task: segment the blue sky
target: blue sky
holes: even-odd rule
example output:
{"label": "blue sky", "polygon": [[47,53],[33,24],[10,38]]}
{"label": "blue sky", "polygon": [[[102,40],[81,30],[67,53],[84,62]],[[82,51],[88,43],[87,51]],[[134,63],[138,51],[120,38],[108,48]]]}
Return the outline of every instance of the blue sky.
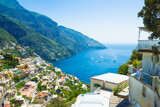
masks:
{"label": "blue sky", "polygon": [[137,12],[141,9],[144,4],[144,0],[18,0],[21,5],[27,9],[33,11],[43,14],[49,17],[55,21],[60,25],[62,25],[73,29],[79,31],[84,34],[102,43],[137,43],[138,33],[138,26],[143,26],[143,22],[141,18],[137,18]]}

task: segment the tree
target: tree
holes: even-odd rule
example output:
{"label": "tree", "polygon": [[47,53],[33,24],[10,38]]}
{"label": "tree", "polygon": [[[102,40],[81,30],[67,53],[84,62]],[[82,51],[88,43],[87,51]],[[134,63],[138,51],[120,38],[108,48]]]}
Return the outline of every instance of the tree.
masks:
{"label": "tree", "polygon": [[21,78],[18,76],[16,76],[13,78],[14,82],[20,82]]}
{"label": "tree", "polygon": [[59,96],[58,98],[54,98],[56,99],[51,100],[50,104],[47,105],[47,107],[68,107],[67,104],[68,103],[62,100],[61,99]]}
{"label": "tree", "polygon": [[24,87],[26,82],[24,81],[22,82],[21,82],[17,85],[16,86],[17,90],[18,90],[23,87]]}
{"label": "tree", "polygon": [[4,61],[6,67],[10,66],[8,67],[10,68],[15,67],[19,64],[19,60],[12,55],[13,54],[7,54],[7,53],[3,55],[5,60]]}
{"label": "tree", "polygon": [[142,60],[142,53],[138,52],[135,50],[134,51],[133,49],[132,54],[130,58],[131,61],[133,61],[137,59],[138,60]]}
{"label": "tree", "polygon": [[135,67],[141,67],[142,54],[138,52],[135,50],[134,51],[133,49],[132,54],[129,61],[128,61],[124,64],[120,66],[118,70],[118,74],[120,74],[127,75],[128,73],[128,65],[132,65],[131,64]]}
{"label": "tree", "polygon": [[39,82],[37,87],[37,91],[42,91],[43,89],[42,85],[41,87],[41,82]]}
{"label": "tree", "polygon": [[33,77],[35,78],[29,80],[34,81],[37,83],[38,81],[38,77]]}
{"label": "tree", "polygon": [[132,62],[133,66],[133,67],[138,68],[136,67],[141,67],[142,66],[141,61],[138,61],[137,59]]}
{"label": "tree", "polygon": [[124,64],[120,66],[118,70],[118,74],[120,74],[127,75],[128,73],[128,64]]}
{"label": "tree", "polygon": [[138,11],[138,17],[139,17],[143,18],[143,22],[145,27],[146,27],[149,31],[154,32],[152,33],[150,38],[152,39],[155,38],[159,38],[160,36],[160,30],[158,30],[159,25],[158,27],[159,24],[160,26],[160,0],[145,0],[144,4],[146,5],[144,6],[143,7],[139,13]]}
{"label": "tree", "polygon": [[0,72],[4,70],[2,69],[4,68],[0,67]]}
{"label": "tree", "polygon": [[18,90],[17,95],[21,95],[21,94]]}

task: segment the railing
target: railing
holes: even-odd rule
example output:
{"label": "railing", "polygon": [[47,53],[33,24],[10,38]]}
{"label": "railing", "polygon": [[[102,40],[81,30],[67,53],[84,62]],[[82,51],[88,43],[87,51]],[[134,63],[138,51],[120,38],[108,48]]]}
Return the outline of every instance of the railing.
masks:
{"label": "railing", "polygon": [[149,75],[149,74],[142,72],[141,71],[140,80],[141,81],[146,84],[152,87],[152,83],[153,79],[152,76]]}
{"label": "railing", "polygon": [[157,46],[158,44],[159,41],[160,43],[160,40],[138,40],[138,49],[148,48],[151,47],[155,45]]}
{"label": "railing", "polygon": [[146,73],[142,72],[138,73],[135,73],[133,76],[137,79],[145,84],[150,86],[151,87],[152,87],[152,83],[153,79],[152,76]]}

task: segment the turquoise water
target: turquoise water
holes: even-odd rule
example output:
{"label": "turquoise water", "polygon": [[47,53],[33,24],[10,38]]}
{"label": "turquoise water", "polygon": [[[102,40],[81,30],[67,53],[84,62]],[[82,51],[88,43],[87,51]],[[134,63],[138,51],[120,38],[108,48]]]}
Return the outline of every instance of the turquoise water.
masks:
{"label": "turquoise water", "polygon": [[113,73],[117,73],[117,71],[120,65],[126,63],[127,60],[129,60],[129,58],[132,52],[132,50],[136,48],[136,45],[126,44],[128,45],[117,44],[114,44],[110,45],[106,45],[108,49],[101,49],[91,50],[87,50],[83,52],[78,53],[77,55],[70,58],[64,59],[56,62],[52,62],[53,64],[53,66],[60,68],[65,73],[73,75],[77,77],[82,81],[89,84],[90,83],[90,79],[89,78],[93,76],[102,74],[110,72]]}

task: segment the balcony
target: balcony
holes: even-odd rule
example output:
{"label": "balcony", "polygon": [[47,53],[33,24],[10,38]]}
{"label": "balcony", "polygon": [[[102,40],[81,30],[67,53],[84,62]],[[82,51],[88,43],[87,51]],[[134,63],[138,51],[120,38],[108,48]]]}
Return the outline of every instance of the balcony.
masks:
{"label": "balcony", "polygon": [[138,40],[138,45],[137,49],[140,50],[144,50],[145,51],[146,50],[151,51],[152,50],[152,46],[159,46],[159,44],[160,40]]}
{"label": "balcony", "polygon": [[154,77],[146,73],[142,72],[139,73],[135,73],[131,74],[132,76],[136,78],[136,79],[149,86],[152,87],[153,78]]}

